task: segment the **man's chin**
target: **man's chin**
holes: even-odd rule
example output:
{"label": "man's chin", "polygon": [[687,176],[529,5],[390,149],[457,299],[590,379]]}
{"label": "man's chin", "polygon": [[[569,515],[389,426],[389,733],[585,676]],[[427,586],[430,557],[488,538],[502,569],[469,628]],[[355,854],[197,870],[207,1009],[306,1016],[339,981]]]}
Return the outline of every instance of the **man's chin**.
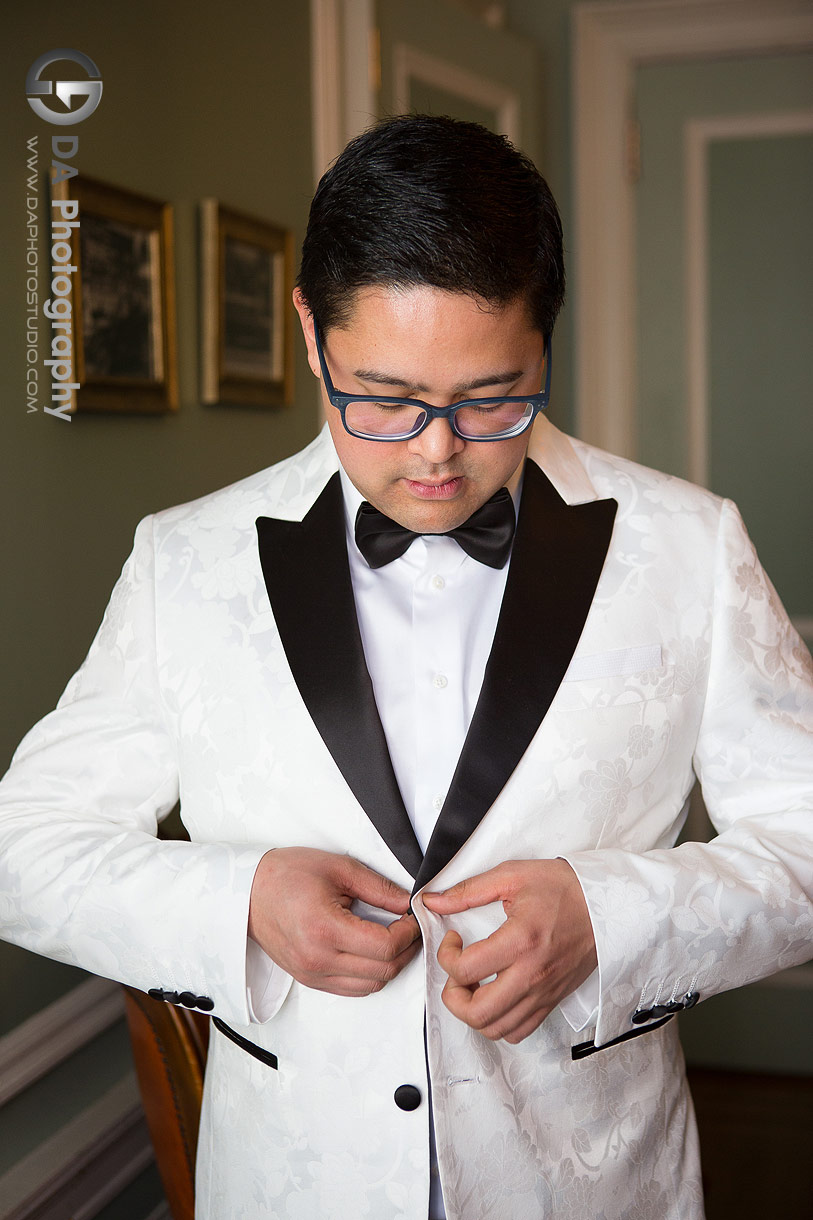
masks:
{"label": "man's chin", "polygon": [[402,501],[383,510],[389,516],[405,528],[417,534],[437,534],[446,533],[465,522],[476,509],[477,505],[471,505],[466,497],[465,499],[439,502],[421,502],[417,504],[412,501]]}

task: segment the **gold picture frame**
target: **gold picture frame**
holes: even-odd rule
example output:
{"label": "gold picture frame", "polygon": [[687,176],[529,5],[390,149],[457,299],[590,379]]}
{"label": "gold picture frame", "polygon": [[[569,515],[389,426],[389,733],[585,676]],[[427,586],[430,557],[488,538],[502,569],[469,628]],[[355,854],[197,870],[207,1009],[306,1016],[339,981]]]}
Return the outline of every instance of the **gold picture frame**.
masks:
{"label": "gold picture frame", "polygon": [[293,283],[293,240],[291,232],[260,219],[223,206],[215,198],[201,200],[201,300],[202,402],[272,407],[293,403],[293,336],[290,299]]}
{"label": "gold picture frame", "polygon": [[[77,201],[79,224],[71,230],[72,261],[76,269],[72,276],[71,304],[77,389],[73,393],[69,410],[151,414],[175,411],[178,406],[177,355],[175,303],[173,210],[170,204],[84,176],[53,185],[52,199]],[[54,230],[59,231],[61,210],[53,209]]]}

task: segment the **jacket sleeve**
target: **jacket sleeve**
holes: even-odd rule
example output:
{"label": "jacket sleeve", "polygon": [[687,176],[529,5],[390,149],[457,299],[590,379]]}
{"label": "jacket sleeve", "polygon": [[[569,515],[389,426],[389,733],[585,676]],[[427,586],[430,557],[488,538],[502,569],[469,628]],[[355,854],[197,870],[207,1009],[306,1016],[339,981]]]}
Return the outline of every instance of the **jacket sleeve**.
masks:
{"label": "jacket sleeve", "polygon": [[226,1020],[246,1024],[249,1019],[246,970],[247,915],[252,878],[265,847],[157,840],[157,821],[173,807],[179,794],[176,747],[167,727],[156,675],[153,524],[148,517],[137,529],[133,552],[126,563],[89,654],[56,706],[23,740],[0,787],[0,934],[20,946],[145,990],[158,989],[177,999],[182,993]]}
{"label": "jacket sleeve", "polygon": [[693,762],[717,836],[711,843],[692,843],[640,853],[614,849],[577,852],[565,856],[577,874],[585,895],[597,943],[600,997],[594,1043],[597,1048],[656,1023],[703,998],[753,981],[813,957],[813,665],[757,558],[734,504],[724,503],[716,552],[714,613],[706,696]]}

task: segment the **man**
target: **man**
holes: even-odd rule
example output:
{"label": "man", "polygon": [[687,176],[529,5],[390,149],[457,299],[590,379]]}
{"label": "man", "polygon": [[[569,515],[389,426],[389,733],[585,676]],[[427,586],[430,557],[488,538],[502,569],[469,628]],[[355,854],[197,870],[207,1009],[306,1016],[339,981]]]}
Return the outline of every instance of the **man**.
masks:
{"label": "man", "polygon": [[[474,125],[416,116],[387,121],[350,143],[314,197],[295,299],[313,372],[321,379],[329,427],[302,453],[215,495],[145,520],[90,655],[55,712],[27,737],[4,784],[0,842],[6,933],[22,944],[214,1014],[198,1159],[198,1215],[213,1220],[256,1217],[329,1218],[504,1220],[546,1216],[691,1220],[702,1215],[696,1136],[673,1015],[707,997],[811,956],[811,664],[759,566],[734,508],[710,494],[566,439],[537,414],[548,398],[549,341],[564,289],[559,218],[546,184],[509,143]],[[711,844],[675,847],[695,769],[720,836]],[[192,843],[157,843],[153,831],[179,791]],[[432,1117],[440,1172],[429,1195]]]}

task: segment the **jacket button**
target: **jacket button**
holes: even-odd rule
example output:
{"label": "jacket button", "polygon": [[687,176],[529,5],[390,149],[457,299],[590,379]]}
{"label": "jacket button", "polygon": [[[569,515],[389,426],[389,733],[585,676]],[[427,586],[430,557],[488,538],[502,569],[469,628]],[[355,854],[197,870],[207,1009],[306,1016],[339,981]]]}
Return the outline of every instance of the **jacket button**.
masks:
{"label": "jacket button", "polygon": [[633,1024],[641,1024],[651,1019],[652,1015],[652,1010],[648,1008],[635,1010],[630,1019]]}
{"label": "jacket button", "polygon": [[684,1009],[688,1009],[691,1008],[697,1004],[699,999],[699,993],[689,993],[684,997],[683,1004]]}
{"label": "jacket button", "polygon": [[185,1007],[192,1008],[196,1007],[197,1001],[197,997],[192,993],[188,991],[184,991],[178,995],[178,1002]]}
{"label": "jacket button", "polygon": [[404,1084],[395,1089],[394,1095],[394,1099],[397,1106],[404,1111],[412,1111],[419,1107],[422,1099],[420,1090],[416,1086],[408,1084]]}
{"label": "jacket button", "polygon": [[200,1010],[208,1012],[214,1009],[214,1002],[210,997],[200,996],[197,999],[196,1005]]}

